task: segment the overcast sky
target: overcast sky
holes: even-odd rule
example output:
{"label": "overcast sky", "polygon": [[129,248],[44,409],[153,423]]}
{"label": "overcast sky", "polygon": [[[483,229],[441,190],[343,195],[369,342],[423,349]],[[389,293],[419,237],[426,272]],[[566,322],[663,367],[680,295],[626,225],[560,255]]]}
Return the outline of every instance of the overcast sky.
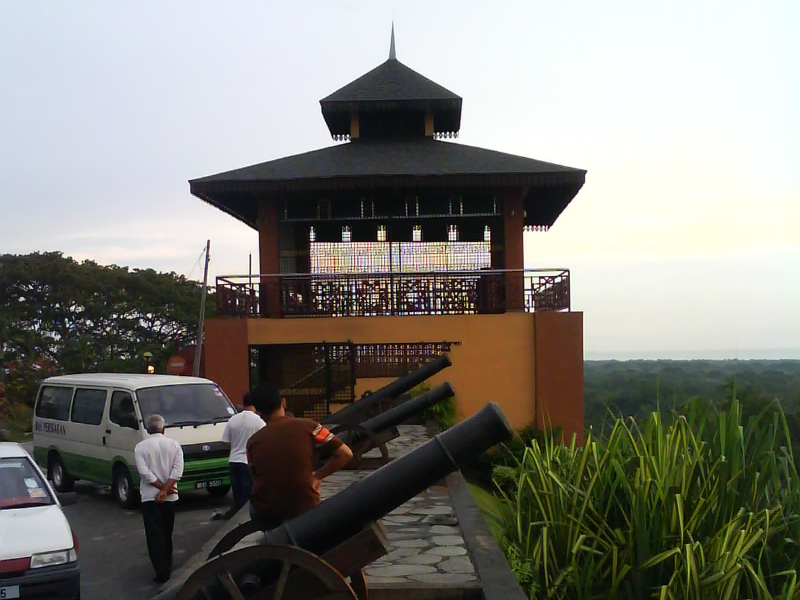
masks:
{"label": "overcast sky", "polygon": [[0,3],[0,253],[60,250],[78,259],[203,275],[197,260],[208,237],[212,240],[211,275],[246,273],[250,252],[257,267],[257,233],[190,195],[187,180],[332,144],[317,101],[387,59],[391,21],[395,22],[398,60],[464,97],[461,142],[589,170],[585,186],[549,232],[526,234],[526,266],[571,268],[573,309],[585,312],[585,356],[800,356],[800,1],[765,1],[561,2],[247,2],[5,2]]}

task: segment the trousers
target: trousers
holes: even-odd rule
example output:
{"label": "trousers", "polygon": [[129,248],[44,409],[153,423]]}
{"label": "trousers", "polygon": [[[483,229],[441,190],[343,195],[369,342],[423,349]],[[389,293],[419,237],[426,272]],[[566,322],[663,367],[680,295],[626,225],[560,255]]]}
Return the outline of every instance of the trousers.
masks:
{"label": "trousers", "polygon": [[173,549],[172,540],[175,512],[175,502],[168,502],[158,503],[154,501],[148,501],[141,504],[141,511],[144,522],[148,554],[157,575],[168,575],[172,567],[172,555]]}
{"label": "trousers", "polygon": [[252,479],[248,464],[232,462],[229,465],[231,483],[234,501],[234,509],[237,511],[245,505],[250,499],[252,488]]}

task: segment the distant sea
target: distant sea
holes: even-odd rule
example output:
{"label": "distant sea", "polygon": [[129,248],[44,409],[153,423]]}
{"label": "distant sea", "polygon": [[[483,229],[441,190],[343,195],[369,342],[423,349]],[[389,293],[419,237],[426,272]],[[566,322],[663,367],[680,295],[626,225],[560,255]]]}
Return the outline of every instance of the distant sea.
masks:
{"label": "distant sea", "polygon": [[653,351],[617,351],[601,352],[585,351],[585,360],[713,360],[800,360],[800,348],[776,348],[772,349],[706,350],[687,351],[677,350]]}

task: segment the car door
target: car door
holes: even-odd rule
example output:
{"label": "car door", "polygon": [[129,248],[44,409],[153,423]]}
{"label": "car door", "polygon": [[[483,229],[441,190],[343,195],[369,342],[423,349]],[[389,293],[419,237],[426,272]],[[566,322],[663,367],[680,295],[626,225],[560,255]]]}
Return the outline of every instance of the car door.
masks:
{"label": "car door", "polygon": [[131,392],[117,389],[112,391],[107,419],[104,426],[107,455],[107,459],[112,466],[118,462],[124,462],[132,476],[136,476],[136,469],[134,455],[134,450],[137,443],[143,439],[142,431],[139,417],[136,412]]}
{"label": "car door", "polygon": [[75,446],[74,468],[70,470],[70,474],[76,477],[99,483],[111,484],[111,467],[105,446],[105,430],[103,426],[104,415],[106,410],[107,398],[109,394],[107,389],[78,387],[74,394],[70,419],[71,437]]}

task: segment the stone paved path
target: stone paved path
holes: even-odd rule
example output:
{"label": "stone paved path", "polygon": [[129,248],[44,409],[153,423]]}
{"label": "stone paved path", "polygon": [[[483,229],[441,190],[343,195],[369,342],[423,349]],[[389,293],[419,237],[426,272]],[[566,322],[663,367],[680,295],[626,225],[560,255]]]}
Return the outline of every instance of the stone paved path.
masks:
{"label": "stone paved path", "polygon": [[[365,569],[368,583],[401,585],[422,583],[445,586],[477,581],[477,576],[466,547],[447,489],[443,487],[432,487],[401,506],[381,520],[388,534],[390,546],[389,553]],[[424,426],[406,425],[399,427],[401,436],[388,444],[391,457],[395,458],[404,455],[428,440]],[[371,471],[341,471],[323,481],[320,491],[323,499],[330,497],[368,475]]]}

